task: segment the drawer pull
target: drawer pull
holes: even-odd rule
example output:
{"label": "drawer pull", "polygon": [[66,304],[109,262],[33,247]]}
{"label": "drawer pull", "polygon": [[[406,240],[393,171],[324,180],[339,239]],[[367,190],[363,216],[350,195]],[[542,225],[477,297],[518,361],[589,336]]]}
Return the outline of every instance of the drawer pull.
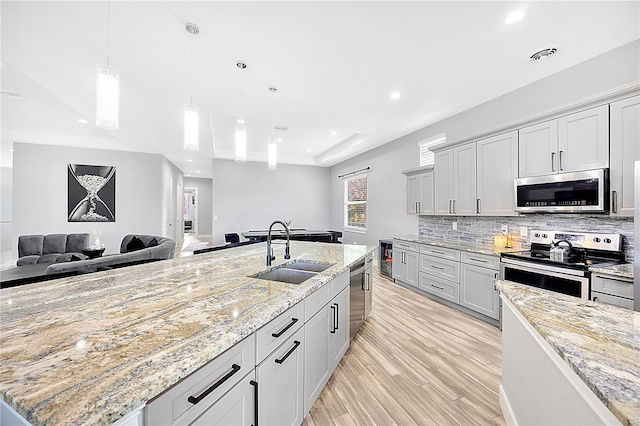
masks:
{"label": "drawer pull", "polygon": [[433,284],[431,284],[431,286],[437,289],[445,291],[444,290],[444,288],[443,287],[439,287]]}
{"label": "drawer pull", "polygon": [[291,322],[284,328],[281,331],[277,333],[272,333],[272,337],[278,338],[283,334],[296,323],[298,322],[298,319],[296,318],[292,318]]}
{"label": "drawer pull", "polygon": [[430,266],[435,269],[442,270],[445,268],[441,267],[440,267],[433,265]]}
{"label": "drawer pull", "polygon": [[444,255],[445,253],[441,251],[431,250],[432,253],[440,254]]}
{"label": "drawer pull", "polygon": [[248,383],[254,387],[254,423],[250,426],[258,426],[258,394],[259,396],[258,389],[258,382],[252,380]]}
{"label": "drawer pull", "polygon": [[233,364],[232,366],[232,370],[219,380],[197,397],[191,396],[188,397],[188,402],[189,402],[195,405],[219,387],[241,369],[241,365]]}
{"label": "drawer pull", "polygon": [[475,261],[477,262],[488,263],[487,260],[479,259],[471,257],[469,257],[469,260]]}
{"label": "drawer pull", "polygon": [[279,364],[282,364],[298,347],[301,343],[300,341],[294,341],[294,346],[280,359],[276,359],[275,362]]}

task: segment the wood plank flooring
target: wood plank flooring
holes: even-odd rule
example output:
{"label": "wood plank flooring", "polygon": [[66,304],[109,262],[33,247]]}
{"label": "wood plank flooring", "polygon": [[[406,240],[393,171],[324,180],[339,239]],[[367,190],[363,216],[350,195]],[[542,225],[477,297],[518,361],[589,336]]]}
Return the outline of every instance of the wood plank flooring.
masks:
{"label": "wood plank flooring", "polygon": [[498,390],[501,381],[501,333],[499,329],[470,316],[440,304],[381,277],[376,273],[374,277],[374,307],[371,315],[353,340],[349,349],[303,423],[304,426],[349,425],[505,425],[499,405]]}

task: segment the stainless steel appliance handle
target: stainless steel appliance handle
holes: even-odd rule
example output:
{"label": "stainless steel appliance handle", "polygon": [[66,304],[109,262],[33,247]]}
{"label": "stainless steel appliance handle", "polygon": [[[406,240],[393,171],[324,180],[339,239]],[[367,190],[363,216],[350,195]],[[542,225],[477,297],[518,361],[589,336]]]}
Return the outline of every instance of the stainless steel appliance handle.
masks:
{"label": "stainless steel appliance handle", "polygon": [[555,152],[551,152],[551,167],[553,172],[555,172]]}

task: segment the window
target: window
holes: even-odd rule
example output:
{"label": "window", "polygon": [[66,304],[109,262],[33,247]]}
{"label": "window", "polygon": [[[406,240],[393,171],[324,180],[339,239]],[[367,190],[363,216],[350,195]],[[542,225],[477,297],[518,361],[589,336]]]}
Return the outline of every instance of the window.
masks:
{"label": "window", "polygon": [[419,143],[420,155],[420,167],[434,164],[434,153],[429,149],[437,145],[446,142],[446,136],[443,134],[436,137]]}
{"label": "window", "polygon": [[366,232],[367,198],[367,176],[363,175],[344,180],[344,192],[345,196],[344,209],[344,227],[350,230],[358,232]]}

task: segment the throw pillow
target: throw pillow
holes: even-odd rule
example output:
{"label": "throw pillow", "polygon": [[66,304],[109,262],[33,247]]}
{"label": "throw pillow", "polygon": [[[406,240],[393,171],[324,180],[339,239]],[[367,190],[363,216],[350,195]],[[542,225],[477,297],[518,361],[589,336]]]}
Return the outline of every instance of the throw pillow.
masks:
{"label": "throw pillow", "polygon": [[149,248],[151,247],[158,246],[158,242],[156,238],[154,237],[147,245],[146,247]]}
{"label": "throw pillow", "polygon": [[146,248],[145,244],[136,236],[134,236],[130,242],[126,245],[127,252],[131,252],[139,250]]}
{"label": "throw pillow", "polygon": [[70,261],[73,262],[73,261],[77,261],[84,260],[80,257],[75,255],[71,255]]}

